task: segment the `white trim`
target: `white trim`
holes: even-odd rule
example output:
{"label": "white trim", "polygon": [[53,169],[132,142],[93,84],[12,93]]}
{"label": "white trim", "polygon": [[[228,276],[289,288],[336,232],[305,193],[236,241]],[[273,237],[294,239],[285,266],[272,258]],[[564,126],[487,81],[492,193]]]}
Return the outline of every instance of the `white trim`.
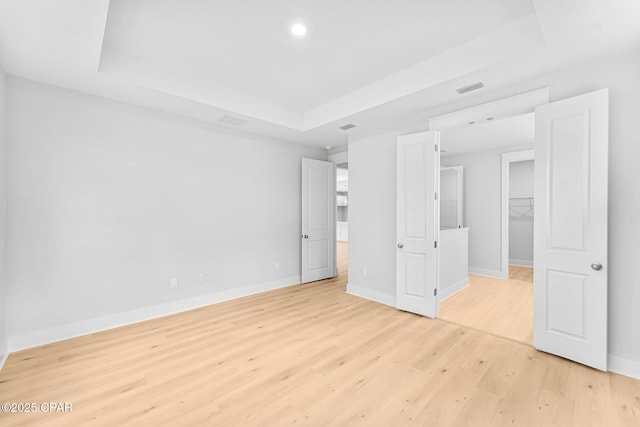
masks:
{"label": "white trim", "polygon": [[482,276],[495,278],[502,279],[507,279],[508,277],[508,269],[506,274],[499,270],[494,270],[482,269],[473,267],[469,267],[469,274],[472,274]]}
{"label": "white trim", "polygon": [[468,277],[461,280],[441,291],[439,297],[441,302],[447,298],[458,292],[459,292],[468,286],[470,282]]}
{"label": "white trim", "polygon": [[1,372],[8,358],[9,354],[8,350],[7,352],[8,353],[1,356],[0,357],[0,372]]}
{"label": "white trim", "polygon": [[395,308],[396,308],[396,300],[395,296],[381,293],[381,292],[362,287],[348,283],[347,284],[346,289],[346,293],[351,295],[369,300]]}
{"label": "white trim", "polygon": [[501,197],[502,203],[501,209],[502,213],[501,220],[502,224],[501,237],[501,277],[508,278],[509,252],[509,167],[510,163],[520,161],[535,160],[535,150],[526,150],[504,153],[502,155],[502,193]]}
{"label": "white trim", "polygon": [[10,336],[8,342],[9,352],[13,352],[111,329],[165,316],[247,296],[294,285],[300,284],[300,276],[293,276],[276,280],[217,292],[138,309],[55,326]]}
{"label": "white trim", "polygon": [[474,121],[479,119],[483,120],[487,117],[498,117],[502,119],[519,115],[533,113],[537,106],[549,103],[550,91],[550,86],[510,96],[486,103],[477,104],[465,109],[459,110],[434,117],[428,118],[429,130],[443,130],[449,128],[465,125],[470,121]]}
{"label": "white trim", "polygon": [[348,151],[346,150],[341,152],[330,154],[326,157],[328,157],[328,161],[338,164],[347,163],[348,161]]}
{"label": "white trim", "polygon": [[608,354],[608,371],[612,372],[640,380],[640,361],[626,358],[619,356]]}

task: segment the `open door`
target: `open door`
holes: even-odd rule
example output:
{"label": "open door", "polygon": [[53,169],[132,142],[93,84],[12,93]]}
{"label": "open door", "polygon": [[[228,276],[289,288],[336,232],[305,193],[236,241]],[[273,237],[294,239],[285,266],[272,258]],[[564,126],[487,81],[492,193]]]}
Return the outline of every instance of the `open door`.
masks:
{"label": "open door", "polygon": [[335,203],[335,163],[302,158],[302,225],[301,236],[302,242],[301,246],[302,254],[301,281],[305,283],[337,276],[336,266]]}
{"label": "open door", "polygon": [[587,94],[541,106],[536,108],[535,173],[535,206],[534,257],[535,261],[534,280],[534,344],[537,349],[554,354],[603,370],[607,368],[607,199],[608,173],[608,89]]}
{"label": "open door", "polygon": [[437,243],[439,232],[439,210],[437,193],[439,192],[439,132],[431,131],[398,137],[397,149],[397,254],[396,305],[398,309],[434,318],[438,316],[438,298],[437,294],[438,274],[438,254]]}

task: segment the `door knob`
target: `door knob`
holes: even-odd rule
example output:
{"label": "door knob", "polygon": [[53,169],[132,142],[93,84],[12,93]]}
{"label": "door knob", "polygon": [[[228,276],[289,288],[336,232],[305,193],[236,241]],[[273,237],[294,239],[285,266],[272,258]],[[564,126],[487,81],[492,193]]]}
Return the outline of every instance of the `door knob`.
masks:
{"label": "door knob", "polygon": [[301,236],[305,239],[308,239],[309,236],[305,234],[306,235]]}
{"label": "door knob", "polygon": [[592,263],[591,266],[592,269],[598,271],[602,269],[603,268],[601,264],[597,263]]}
{"label": "door knob", "polygon": [[403,244],[402,243],[398,243],[397,246],[399,248],[403,248]]}

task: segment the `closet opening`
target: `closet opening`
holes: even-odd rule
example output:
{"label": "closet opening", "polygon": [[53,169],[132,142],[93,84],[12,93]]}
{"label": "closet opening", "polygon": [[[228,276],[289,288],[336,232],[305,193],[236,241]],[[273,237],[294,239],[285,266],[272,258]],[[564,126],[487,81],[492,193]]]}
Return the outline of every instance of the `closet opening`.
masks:
{"label": "closet opening", "polygon": [[440,188],[440,277],[439,281],[440,319],[527,344],[533,346],[533,271],[534,181],[534,114],[530,113],[483,122],[441,129]]}

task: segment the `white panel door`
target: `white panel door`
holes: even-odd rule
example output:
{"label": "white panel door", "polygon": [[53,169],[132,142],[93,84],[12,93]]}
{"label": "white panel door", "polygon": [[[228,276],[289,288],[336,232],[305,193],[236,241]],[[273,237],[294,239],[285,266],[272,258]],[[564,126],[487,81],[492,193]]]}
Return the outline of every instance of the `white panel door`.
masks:
{"label": "white panel door", "polygon": [[607,368],[607,198],[608,172],[608,89],[598,91],[538,107],[536,111],[535,174],[535,232],[534,275],[535,323],[534,344],[537,349],[558,355],[603,370]]}
{"label": "white panel door", "polygon": [[439,208],[436,194],[439,190],[439,132],[424,132],[399,137],[397,145],[397,254],[396,305],[399,309],[434,318],[438,315],[437,285],[438,281],[438,259],[437,240],[439,233]]}
{"label": "white panel door", "polygon": [[336,276],[336,254],[335,213],[336,209],[335,202],[335,163],[302,158],[302,231],[301,235],[302,243],[302,258],[301,279],[303,283],[319,280]]}

